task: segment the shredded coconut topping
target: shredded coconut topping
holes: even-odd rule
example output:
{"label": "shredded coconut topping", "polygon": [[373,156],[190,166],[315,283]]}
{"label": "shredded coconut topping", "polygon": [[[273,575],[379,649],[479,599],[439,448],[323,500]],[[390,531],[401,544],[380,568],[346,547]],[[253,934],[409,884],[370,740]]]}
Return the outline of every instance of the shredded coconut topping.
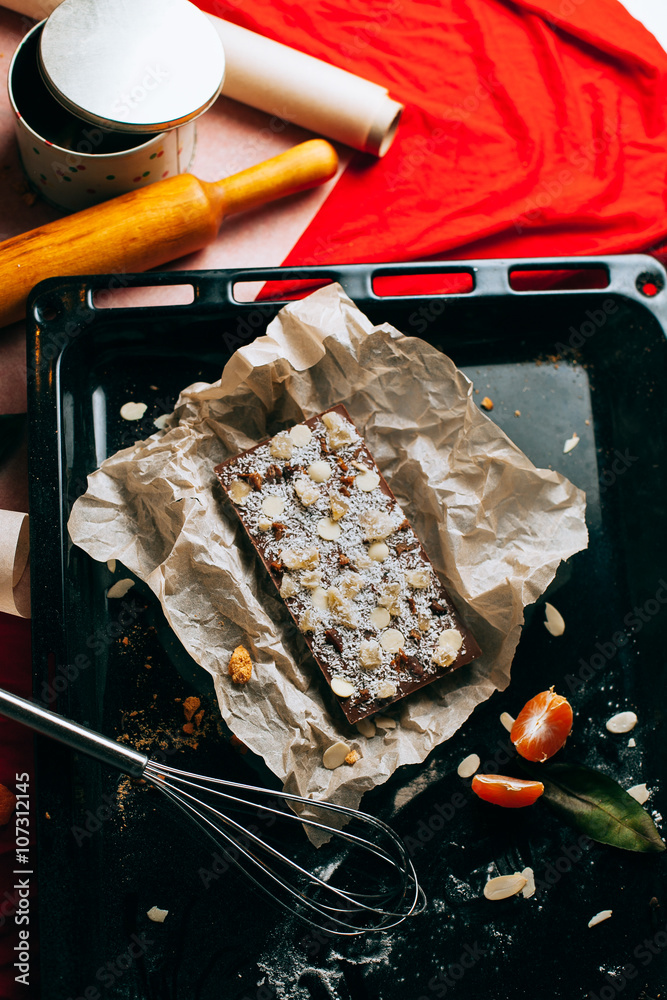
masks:
{"label": "shredded coconut topping", "polygon": [[[298,428],[279,433],[266,443],[221,466],[218,474],[254,542],[270,567],[281,594],[320,663],[326,665],[330,677],[343,678],[355,690],[349,701],[368,705],[369,712],[377,710],[375,701],[400,697],[419,684],[441,675],[466,648],[451,605],[401,507],[386,490],[373,459],[353,425],[334,410]],[[273,499],[269,509],[281,510],[280,519],[268,525],[265,500],[270,495],[284,501],[281,508]],[[368,492],[355,487],[360,475],[377,477],[379,485]]]}

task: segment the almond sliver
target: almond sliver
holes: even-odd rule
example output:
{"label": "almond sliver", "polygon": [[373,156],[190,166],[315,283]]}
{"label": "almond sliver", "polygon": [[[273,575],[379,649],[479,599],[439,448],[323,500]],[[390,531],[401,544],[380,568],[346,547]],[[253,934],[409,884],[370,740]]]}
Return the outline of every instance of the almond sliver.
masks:
{"label": "almond sliver", "polygon": [[490,900],[501,900],[515,895],[521,891],[527,883],[527,878],[517,872],[513,874],[495,877],[488,880],[484,888],[484,897]]}

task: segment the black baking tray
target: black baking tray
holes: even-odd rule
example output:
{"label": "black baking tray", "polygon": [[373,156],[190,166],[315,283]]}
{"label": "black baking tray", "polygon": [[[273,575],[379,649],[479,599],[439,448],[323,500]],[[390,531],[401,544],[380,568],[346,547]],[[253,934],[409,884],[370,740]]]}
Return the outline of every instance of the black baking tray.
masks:
{"label": "black baking tray", "polygon": [[[262,334],[282,302],[236,302],[233,288],[242,281],[338,281],[369,317],[422,337],[452,357],[474,382],[477,400],[493,398],[493,418],[537,465],[560,470],[587,493],[590,547],[563,564],[547,595],[565,617],[567,631],[557,639],[544,631],[542,602],[529,609],[508,689],[478,708],[466,725],[421,766],[405,767],[364,799],[363,807],[391,822],[406,839],[430,903],[426,912],[389,935],[348,943],[320,937],[264,902],[234,873],[213,874],[212,845],[149,789],[124,785],[104,767],[39,738],[37,760],[41,972],[43,1000],[101,996],[129,1000],[269,1000],[274,997],[385,1000],[433,998],[631,997],[655,1000],[667,983],[665,855],[645,856],[587,843],[542,806],[502,811],[475,800],[455,769],[466,754],[479,752],[486,769],[509,769],[500,712],[515,714],[528,697],[552,684],[571,699],[577,723],[561,758],[599,767],[628,786],[645,781],[653,792],[647,806],[662,827],[667,701],[665,580],[667,324],[666,273],[653,258],[633,257],[374,265],[59,278],[40,283],[29,301],[29,406],[35,698],[109,736],[137,737],[141,747],[189,769],[275,784],[273,777],[217,723],[211,682],[174,641],[151,594],[137,583],[124,616],[104,595],[115,574],[70,545],[65,527],[71,505],[102,458],[154,431],[153,418],[170,410],[180,389],[196,380],[214,381],[235,348]],[[117,287],[192,285],[195,299],[190,305],[96,308],[95,293]],[[530,864],[539,883],[536,896],[492,903],[481,897],[487,874],[519,871]],[[411,282],[463,274],[468,290],[445,294],[377,295],[382,279],[394,275]],[[198,693],[210,720],[205,736],[181,746],[182,698]],[[604,730],[607,717],[625,707],[637,711],[636,747]],[[119,417],[120,405],[132,398],[149,404],[144,420],[131,425]],[[153,904],[170,910],[164,925],[149,923],[145,913]],[[605,908],[613,917],[589,930],[588,919]],[[566,456],[562,445],[576,430],[580,444]]]}

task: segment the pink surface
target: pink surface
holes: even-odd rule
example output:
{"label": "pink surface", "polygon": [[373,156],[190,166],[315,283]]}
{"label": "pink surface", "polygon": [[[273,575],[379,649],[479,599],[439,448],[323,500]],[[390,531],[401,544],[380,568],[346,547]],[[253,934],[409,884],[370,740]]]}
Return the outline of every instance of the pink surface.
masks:
{"label": "pink surface", "polygon": [[[313,218],[335,182],[335,178],[325,186],[225,221],[216,241],[204,250],[175,262],[167,269],[188,269],[269,266],[280,264]],[[221,97],[210,111],[199,121],[196,151],[190,171],[203,180],[218,180],[279,153],[313,135],[295,126],[276,122],[268,115]],[[59,218],[63,213],[39,200],[31,205],[18,158],[13,129],[13,116],[7,94],[7,75],[13,52],[33,22],[0,7],[0,240]],[[3,399],[4,390],[0,380],[0,412],[7,412]],[[4,335],[0,335],[0,365],[3,361]],[[343,166],[349,155],[342,147],[339,151]]]}

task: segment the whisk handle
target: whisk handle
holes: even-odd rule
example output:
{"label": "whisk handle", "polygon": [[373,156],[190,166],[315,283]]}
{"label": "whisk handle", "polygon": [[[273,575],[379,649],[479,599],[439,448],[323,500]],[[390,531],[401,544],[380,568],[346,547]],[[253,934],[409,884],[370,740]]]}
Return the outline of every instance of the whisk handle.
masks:
{"label": "whisk handle", "polygon": [[131,776],[141,776],[148,762],[148,757],[132,749],[105,737],[82,725],[75,723],[48,710],[35,703],[0,689],[0,714],[26,725],[36,731],[53,738],[75,750],[83,752]]}

